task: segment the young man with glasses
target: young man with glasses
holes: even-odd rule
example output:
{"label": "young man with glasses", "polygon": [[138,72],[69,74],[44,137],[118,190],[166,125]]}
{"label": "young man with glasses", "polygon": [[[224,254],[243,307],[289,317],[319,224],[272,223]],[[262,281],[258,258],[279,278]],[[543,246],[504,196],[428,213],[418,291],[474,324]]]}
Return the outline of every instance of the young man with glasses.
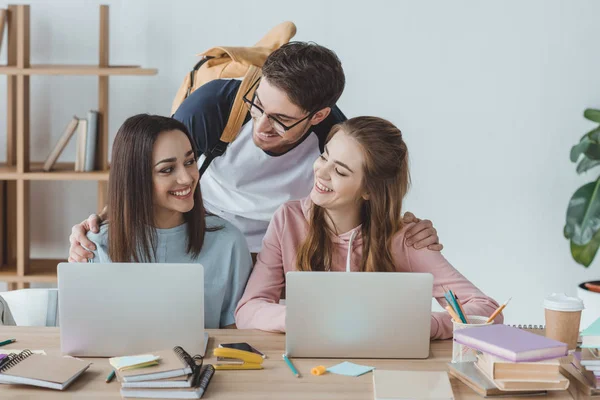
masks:
{"label": "young man with glasses", "polygon": [[[243,232],[252,253],[258,252],[271,217],[277,208],[287,201],[306,197],[313,187],[313,163],[323,151],[325,140],[332,126],[347,119],[336,105],[345,85],[345,77],[340,61],[332,51],[313,43],[291,42],[274,51],[267,59],[262,69],[262,77],[254,83],[255,93],[250,99],[246,94],[244,101],[250,111],[237,137],[227,148],[224,154],[214,159],[201,178],[201,188],[205,207],[208,211],[232,222]],[[201,153],[206,154],[219,142],[240,84],[240,80],[215,80],[203,85],[186,98],[173,117],[185,124],[194,138]],[[95,214],[72,228],[69,260],[82,262],[94,255],[82,248],[91,245],[84,234],[91,228],[95,232],[99,219]],[[427,247],[433,250],[441,250],[436,231],[429,220],[421,221],[408,212],[404,222],[418,222],[406,233],[415,248]]]}

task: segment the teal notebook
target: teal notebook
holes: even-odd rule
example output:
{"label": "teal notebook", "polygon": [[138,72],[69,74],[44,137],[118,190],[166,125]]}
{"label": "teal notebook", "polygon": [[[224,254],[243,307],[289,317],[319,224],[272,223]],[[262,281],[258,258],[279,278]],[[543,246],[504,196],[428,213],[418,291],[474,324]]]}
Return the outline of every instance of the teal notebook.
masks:
{"label": "teal notebook", "polygon": [[600,336],[600,318],[599,318],[589,326],[585,330],[581,332],[581,336],[583,337],[588,336]]}

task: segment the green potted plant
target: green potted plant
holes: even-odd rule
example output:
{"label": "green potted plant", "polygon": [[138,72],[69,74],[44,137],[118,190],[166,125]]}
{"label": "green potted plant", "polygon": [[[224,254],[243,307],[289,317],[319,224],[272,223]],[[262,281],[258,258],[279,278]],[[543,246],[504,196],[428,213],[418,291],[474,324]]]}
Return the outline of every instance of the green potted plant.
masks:
{"label": "green potted plant", "polygon": [[[585,267],[589,267],[600,247],[600,176],[596,176],[595,180],[585,184],[576,190],[568,203],[564,236],[570,240],[570,251],[574,260]],[[577,163],[576,172],[580,174],[587,172],[600,165],[600,125],[599,125],[581,137],[579,143],[571,148],[570,158],[573,163]],[[600,316],[600,280],[584,282],[579,285],[577,291],[578,296],[583,299],[586,309],[582,314],[581,329],[585,328]],[[583,112],[585,118],[595,123],[600,124],[600,110],[596,109],[587,109]]]}

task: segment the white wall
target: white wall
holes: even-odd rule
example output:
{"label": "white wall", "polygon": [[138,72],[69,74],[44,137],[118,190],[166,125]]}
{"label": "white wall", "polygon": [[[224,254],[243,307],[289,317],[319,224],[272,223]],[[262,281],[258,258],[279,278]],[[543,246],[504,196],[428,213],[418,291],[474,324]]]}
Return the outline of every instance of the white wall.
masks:
{"label": "white wall", "polygon": [[[271,27],[284,20],[293,20],[298,28],[297,40],[312,40],[335,50],[344,64],[348,86],[339,104],[347,116],[376,115],[390,119],[402,129],[410,149],[413,184],[406,209],[434,221],[445,247],[444,255],[476,284],[499,301],[514,297],[506,312],[508,323],[543,323],[542,298],[553,290],[574,293],[576,283],[600,276],[598,264],[587,270],[572,261],[562,231],[567,203],[575,188],[596,175],[579,178],[568,158],[570,146],[591,127],[582,117],[584,107],[600,107],[600,54],[598,50],[600,3],[592,1],[509,1],[501,2],[459,1],[301,1],[122,1],[110,1],[111,62],[115,64],[139,64],[160,69],[157,77],[111,77],[110,96],[110,131],[113,136],[123,119],[140,111],[167,114],[173,97],[183,77],[196,60],[194,54],[214,45],[252,45]],[[32,63],[93,63],[97,61],[98,1],[32,0]],[[70,226],[95,210],[95,183],[41,183],[32,184],[32,255],[65,257]],[[32,159],[42,161],[72,115],[82,115],[96,105],[96,82],[94,77],[33,77],[32,82]],[[0,95],[0,121],[6,118],[6,96]],[[73,144],[63,159],[74,160]],[[5,79],[0,82],[0,94],[6,92]],[[0,143],[0,156],[5,157],[5,142]],[[7,60],[3,49],[0,60]]]}

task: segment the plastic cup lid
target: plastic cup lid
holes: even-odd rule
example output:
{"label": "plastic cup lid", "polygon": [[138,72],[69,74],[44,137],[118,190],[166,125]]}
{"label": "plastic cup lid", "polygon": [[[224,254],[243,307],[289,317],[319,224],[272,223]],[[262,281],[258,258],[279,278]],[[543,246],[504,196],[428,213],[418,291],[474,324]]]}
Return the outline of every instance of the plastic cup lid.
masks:
{"label": "plastic cup lid", "polygon": [[584,305],[583,300],[577,297],[570,297],[563,293],[554,293],[545,298],[544,305],[546,309],[558,311],[580,311],[584,309]]}

